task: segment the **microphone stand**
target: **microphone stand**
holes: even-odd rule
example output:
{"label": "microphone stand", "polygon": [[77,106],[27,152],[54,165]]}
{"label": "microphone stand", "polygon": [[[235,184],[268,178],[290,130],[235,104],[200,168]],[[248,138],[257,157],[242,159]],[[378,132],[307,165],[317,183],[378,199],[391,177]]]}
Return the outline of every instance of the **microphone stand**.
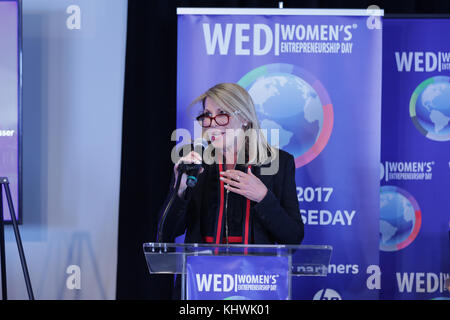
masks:
{"label": "microphone stand", "polygon": [[197,171],[201,169],[201,165],[197,164],[182,163],[179,164],[177,171],[178,171],[176,183],[169,200],[166,206],[163,211],[158,227],[157,242],[160,242],[163,237],[163,231],[165,219],[171,207],[176,196],[177,196],[183,173],[187,173],[187,187],[185,191],[185,196],[189,190],[195,186],[197,182],[197,177],[193,174]]}
{"label": "microphone stand", "polygon": [[12,201],[8,178],[6,177],[0,177],[0,247],[1,255],[0,254],[1,265],[2,296],[2,300],[7,300],[7,288],[6,269],[5,248],[4,227],[3,206],[3,202],[2,187],[4,188],[9,209],[19,254],[23,272],[27,289],[29,300],[34,300],[34,297],[26,261],[19,230]]}
{"label": "microphone stand", "polygon": [[176,178],[176,183],[175,187],[172,191],[172,193],[168,202],[167,203],[166,207],[165,207],[161,216],[161,219],[158,226],[157,241],[157,242],[161,242],[163,235],[163,229],[166,216],[172,205],[173,201],[177,195],[181,182],[181,178],[182,172],[181,173],[179,169],[178,171],[179,171]]}

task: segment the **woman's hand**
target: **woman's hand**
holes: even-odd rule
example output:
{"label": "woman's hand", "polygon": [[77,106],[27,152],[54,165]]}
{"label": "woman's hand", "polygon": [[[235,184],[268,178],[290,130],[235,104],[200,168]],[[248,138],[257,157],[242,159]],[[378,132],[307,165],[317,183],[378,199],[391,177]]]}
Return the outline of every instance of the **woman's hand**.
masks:
{"label": "woman's hand", "polygon": [[[200,155],[196,152],[195,151],[191,151],[187,156],[180,158],[178,162],[174,165],[175,182],[175,184],[178,176],[178,167],[181,162],[188,163],[202,164],[202,159]],[[186,180],[187,182],[187,177],[186,173],[182,173],[180,185],[178,191],[178,195],[181,199],[187,187]],[[204,168],[200,168],[199,174],[201,174],[204,170]]]}
{"label": "woman's hand", "polygon": [[260,202],[264,198],[267,193],[267,188],[258,177],[257,177],[251,172],[251,168],[248,168],[247,174],[238,170],[229,170],[220,173],[222,181],[229,185],[224,185],[226,189],[241,195],[251,200],[256,202]]}

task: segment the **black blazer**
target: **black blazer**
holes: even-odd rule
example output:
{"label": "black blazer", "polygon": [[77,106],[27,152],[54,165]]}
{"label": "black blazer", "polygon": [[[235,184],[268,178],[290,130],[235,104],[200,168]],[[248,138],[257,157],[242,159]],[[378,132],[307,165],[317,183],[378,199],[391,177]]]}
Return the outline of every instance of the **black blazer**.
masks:
{"label": "black blazer", "polygon": [[[261,167],[253,166],[252,171],[265,185],[268,190],[266,196],[258,203],[251,201],[248,219],[242,217],[243,228],[242,234],[244,238],[244,232],[248,232],[248,243],[263,244],[300,244],[304,236],[304,226],[299,210],[295,179],[295,164],[293,156],[283,150],[279,150],[279,171],[273,175],[261,175]],[[175,195],[170,209],[164,212],[173,191],[173,186],[160,213],[160,231],[161,236],[157,241],[166,242],[173,242],[176,237],[186,232],[185,243],[223,242],[224,232],[223,217],[221,213],[221,186],[219,178],[219,164],[212,165],[204,165],[205,170],[198,178],[197,184],[193,189],[188,188],[183,199]],[[234,210],[240,211],[239,207],[245,212],[247,199],[234,193],[235,201]],[[237,165],[236,169],[246,172],[247,167]],[[174,176],[170,185],[174,186]],[[205,237],[213,240],[205,241]],[[217,231],[220,225],[222,230]],[[221,239],[217,240],[218,234]]]}

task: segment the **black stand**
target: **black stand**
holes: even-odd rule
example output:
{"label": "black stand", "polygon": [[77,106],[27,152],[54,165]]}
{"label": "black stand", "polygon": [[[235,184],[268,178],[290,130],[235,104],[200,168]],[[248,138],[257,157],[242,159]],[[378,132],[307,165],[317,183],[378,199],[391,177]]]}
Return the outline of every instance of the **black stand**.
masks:
{"label": "black stand", "polygon": [[165,207],[160,218],[160,221],[158,225],[157,236],[157,242],[162,242],[164,225],[167,214],[170,209],[175,198],[176,197],[181,183],[182,173],[180,168],[178,168],[178,172],[179,172],[176,178],[176,181],[175,186]]}
{"label": "black stand", "polygon": [[195,186],[197,182],[197,178],[195,177],[194,173],[199,171],[203,166],[199,164],[187,163],[182,162],[179,165],[177,170],[178,172],[176,183],[168,202],[163,211],[158,225],[157,236],[157,242],[163,242],[163,232],[165,220],[167,214],[171,207],[174,200],[177,195],[180,186],[183,173],[186,173],[188,177],[186,182],[187,186],[186,193],[189,192],[189,189]]}
{"label": "black stand", "polygon": [[0,177],[0,249],[1,253],[0,257],[1,261],[1,270],[2,292],[2,299],[7,301],[7,287],[6,270],[5,247],[4,229],[3,206],[3,202],[2,187],[4,187],[12,222],[17,245],[21,262],[23,272],[28,293],[29,300],[34,300],[33,292],[27,266],[23,248],[14,209],[12,201],[8,178],[4,177]]}

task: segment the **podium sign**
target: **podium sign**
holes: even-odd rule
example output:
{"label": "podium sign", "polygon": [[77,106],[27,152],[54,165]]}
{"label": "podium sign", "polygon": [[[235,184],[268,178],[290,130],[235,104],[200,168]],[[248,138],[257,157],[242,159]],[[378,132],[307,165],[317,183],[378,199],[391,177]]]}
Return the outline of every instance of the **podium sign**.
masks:
{"label": "podium sign", "polygon": [[188,256],[186,260],[186,300],[286,300],[290,299],[290,288],[289,261],[287,256],[193,256]]}
{"label": "podium sign", "polygon": [[174,274],[181,276],[181,299],[195,300],[200,299],[206,300],[231,299],[285,300],[291,299],[292,285],[292,277],[326,277],[333,247],[325,245],[260,245],[224,244],[218,245],[212,244],[144,243],[143,248],[150,274]]}

